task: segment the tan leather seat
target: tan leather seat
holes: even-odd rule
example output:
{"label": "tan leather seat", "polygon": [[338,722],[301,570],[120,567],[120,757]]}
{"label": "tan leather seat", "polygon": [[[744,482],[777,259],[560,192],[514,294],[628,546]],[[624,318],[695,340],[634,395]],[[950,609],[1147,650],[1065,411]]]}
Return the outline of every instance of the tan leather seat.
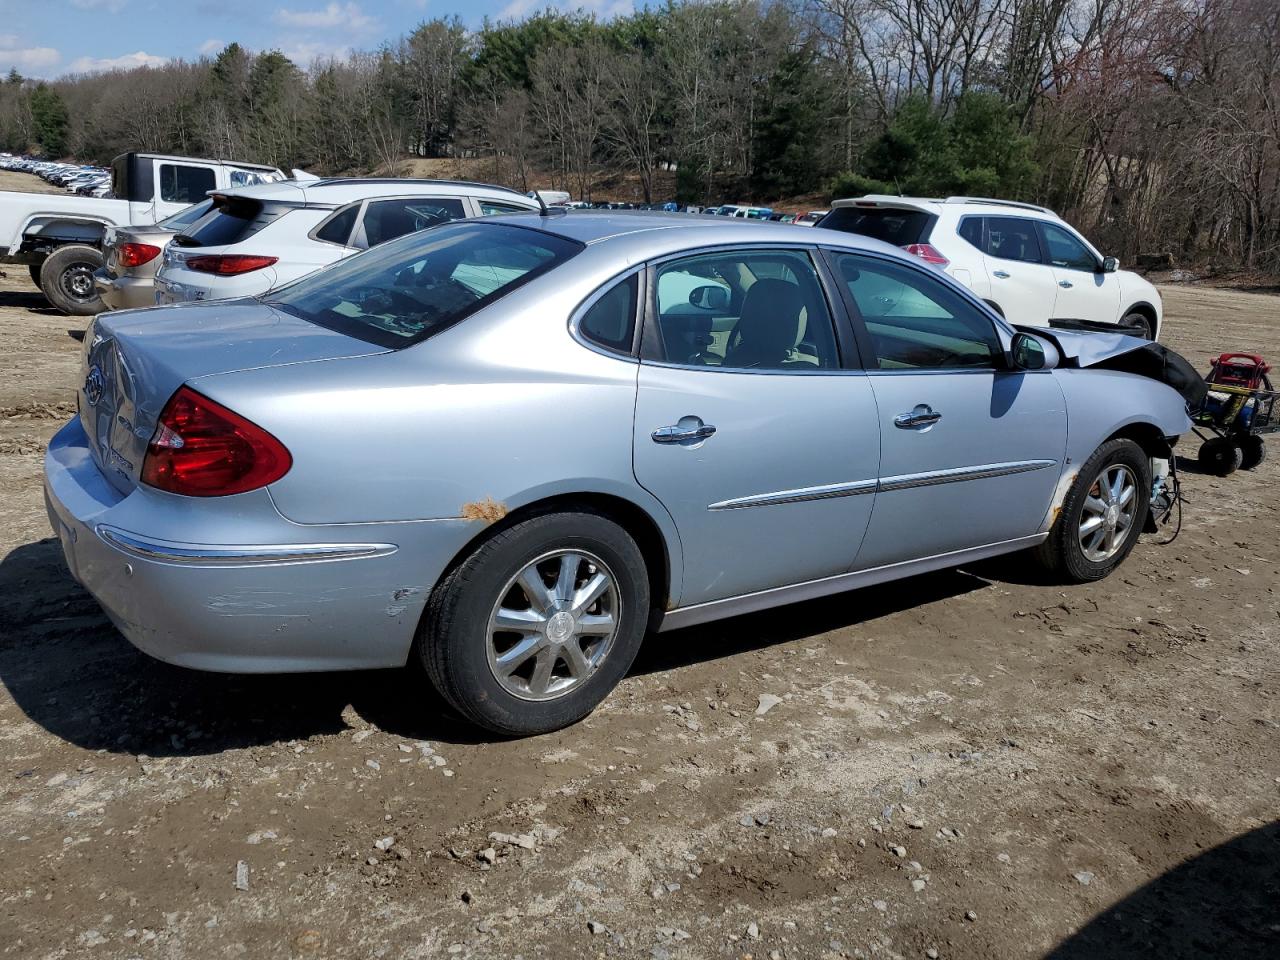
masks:
{"label": "tan leather seat", "polygon": [[797,285],[783,280],[767,278],[757,280],[749,289],[744,299],[738,324],[724,363],[728,367],[775,369],[816,366],[814,359],[800,359],[795,356],[795,349],[804,335],[804,299]]}

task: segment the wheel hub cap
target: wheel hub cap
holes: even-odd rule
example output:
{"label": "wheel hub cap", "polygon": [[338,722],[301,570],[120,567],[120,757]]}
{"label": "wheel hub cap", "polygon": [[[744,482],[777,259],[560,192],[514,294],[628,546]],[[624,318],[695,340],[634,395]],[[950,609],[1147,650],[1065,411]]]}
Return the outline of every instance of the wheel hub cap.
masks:
{"label": "wheel hub cap", "polygon": [[1095,563],[1104,562],[1116,555],[1125,545],[1135,521],[1138,501],[1137,492],[1137,476],[1124,464],[1113,464],[1103,468],[1087,492],[1079,521],[1078,538],[1081,549],[1087,559]]}
{"label": "wheel hub cap", "polygon": [[546,632],[548,639],[555,643],[562,643],[574,634],[577,625],[575,619],[570,613],[560,612],[551,617],[547,623]]}

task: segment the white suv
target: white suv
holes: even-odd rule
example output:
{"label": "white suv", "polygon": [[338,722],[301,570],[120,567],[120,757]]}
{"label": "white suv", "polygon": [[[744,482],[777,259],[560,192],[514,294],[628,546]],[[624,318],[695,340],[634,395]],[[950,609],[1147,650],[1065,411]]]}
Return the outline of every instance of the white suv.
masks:
{"label": "white suv", "polygon": [[1102,256],[1089,242],[1048,208],[1014,202],[955,196],[942,200],[870,195],[837,201],[817,226],[874,237],[905,249],[950,274],[1013,323],[1038,326],[1093,324],[1118,325],[1150,340],[1159,337],[1163,302],[1154,286],[1134,273],[1118,270],[1118,260]]}
{"label": "white suv", "polygon": [[447,221],[471,217],[541,210],[538,202],[508,188],[466,182],[367,178],[283,182],[214,193],[211,211],[185,229],[168,244],[155,278],[156,304],[259,295],[369,247]]}

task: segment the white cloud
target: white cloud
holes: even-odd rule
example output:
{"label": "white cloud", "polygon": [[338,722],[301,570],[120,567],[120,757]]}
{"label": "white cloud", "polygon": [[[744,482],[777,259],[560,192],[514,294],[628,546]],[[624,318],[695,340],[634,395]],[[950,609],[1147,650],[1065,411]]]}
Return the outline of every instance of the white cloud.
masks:
{"label": "white cloud", "polygon": [[635,8],[633,0],[562,0],[562,2],[546,2],[546,0],[512,0],[496,14],[495,19],[499,22],[521,19],[536,11],[555,9],[565,13],[581,12],[594,15],[600,20],[607,21],[633,12]]}
{"label": "white cloud", "polygon": [[127,0],[72,0],[72,5],[77,8],[83,10],[95,10],[100,9],[110,13],[117,13],[121,11],[126,4]]}
{"label": "white cloud", "polygon": [[225,41],[211,38],[207,40],[199,46],[198,52],[205,55],[209,55],[219,53],[227,45]]}
{"label": "white cloud", "polygon": [[20,48],[16,46],[17,37],[7,36],[0,36],[0,71],[7,73],[11,68],[15,68],[20,72],[41,75],[55,67],[62,60],[59,52],[53,48],[44,47]]}
{"label": "white cloud", "polygon": [[295,64],[303,68],[308,67],[317,60],[327,60],[331,59],[344,60],[352,54],[353,50],[349,45],[339,45],[306,42],[283,46],[280,52]]}
{"label": "white cloud", "polygon": [[126,70],[142,67],[158,67],[169,63],[169,58],[149,54],[142,51],[113,58],[100,58],[82,57],[72,61],[68,68],[69,73],[92,73],[116,70]]}
{"label": "white cloud", "polygon": [[340,29],[362,33],[371,31],[379,26],[377,19],[364,13],[359,4],[354,2],[341,3],[331,2],[320,10],[300,10],[278,9],[273,18],[278,24],[300,30],[325,30]]}

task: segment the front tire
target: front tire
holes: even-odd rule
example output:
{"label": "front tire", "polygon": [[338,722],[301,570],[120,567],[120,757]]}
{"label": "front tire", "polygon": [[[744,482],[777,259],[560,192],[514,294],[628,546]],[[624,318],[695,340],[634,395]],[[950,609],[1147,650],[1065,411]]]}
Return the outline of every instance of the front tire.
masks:
{"label": "front tire", "polygon": [[104,264],[103,252],[93,247],[81,244],[70,244],[56,248],[44,261],[40,269],[39,285],[51,304],[66,314],[84,316],[95,315],[107,309],[96,291],[92,274]]}
{"label": "front tire", "polygon": [[650,612],[649,579],[642,553],[628,533],[602,514],[587,511],[540,515],[518,522],[483,542],[442,580],[431,596],[416,647],[431,680],[448,703],[474,724],[498,734],[522,736],[549,732],[574,723],[590,713],[627,674],[642,641]]}
{"label": "front tire", "polygon": [[1151,487],[1149,459],[1140,446],[1130,440],[1119,437],[1100,446],[1080,470],[1068,493],[1047,539],[1035,549],[1035,557],[1039,564],[1062,580],[1074,583],[1092,582],[1105,578],[1124,561],[1137,541],[1147,516]]}

